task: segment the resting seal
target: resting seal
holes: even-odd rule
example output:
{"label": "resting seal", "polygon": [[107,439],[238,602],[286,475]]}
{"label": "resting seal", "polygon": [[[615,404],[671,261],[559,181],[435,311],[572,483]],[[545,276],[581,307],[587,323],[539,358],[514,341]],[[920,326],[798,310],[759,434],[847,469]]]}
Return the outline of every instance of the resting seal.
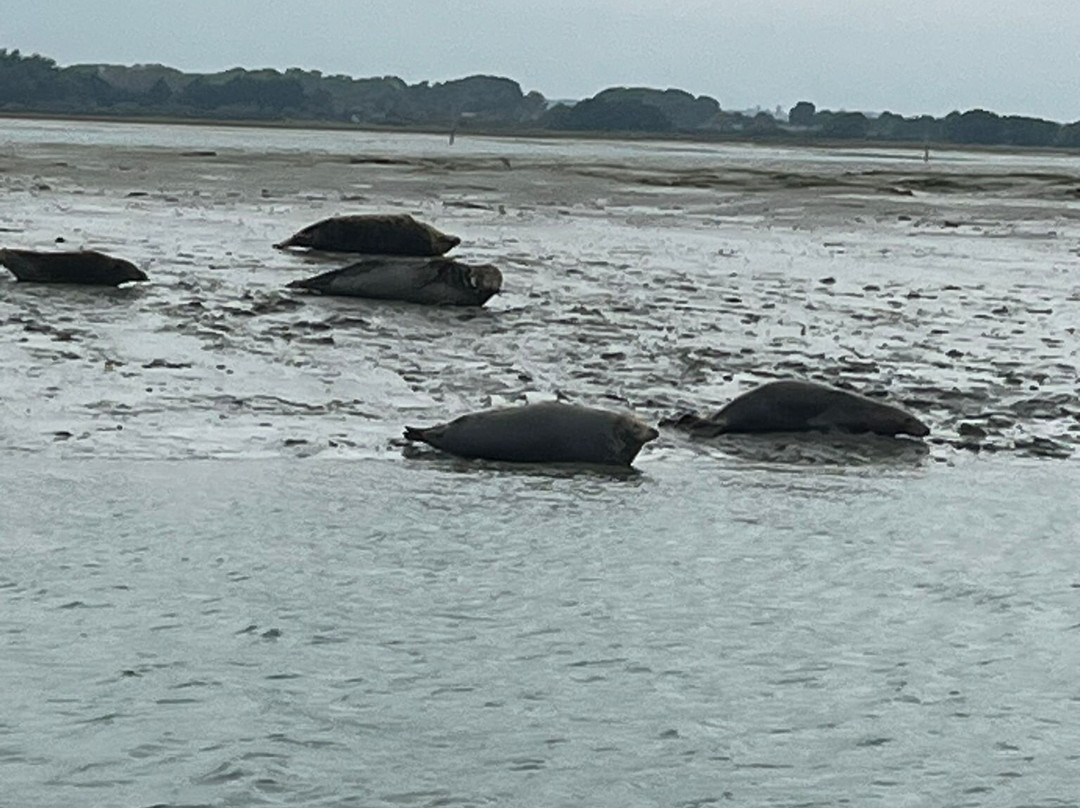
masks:
{"label": "resting seal", "polygon": [[448,423],[425,428],[405,427],[405,439],[424,443],[459,457],[522,463],[581,463],[629,467],[644,444],[658,437],[659,432],[631,415],[552,402],[546,402],[527,406],[490,410],[464,415]]}
{"label": "resting seal", "polygon": [[696,436],[709,437],[727,433],[758,433],[812,431],[836,431],[852,433],[871,433],[890,436],[902,434],[923,437],[929,434],[929,428],[914,416],[896,407],[850,392],[806,381],[786,380],[766,383],[733,400],[716,413],[706,418],[688,415],[675,420],[672,425],[686,429]]}
{"label": "resting seal", "polygon": [[145,273],[130,262],[95,251],[57,252],[42,252],[26,250],[0,249],[0,265],[6,266],[20,282],[26,282],[115,286],[130,281],[144,281],[149,279]]}
{"label": "resting seal", "polygon": [[310,278],[291,282],[287,286],[332,295],[398,300],[424,304],[474,306],[481,306],[501,289],[502,273],[494,265],[469,265],[444,257],[431,258],[372,258]]}
{"label": "resting seal", "polygon": [[278,249],[297,247],[325,251],[391,255],[432,256],[441,255],[461,243],[458,237],[445,234],[407,214],[386,214],[382,215],[356,215],[327,218],[302,229],[286,240],[274,245]]}

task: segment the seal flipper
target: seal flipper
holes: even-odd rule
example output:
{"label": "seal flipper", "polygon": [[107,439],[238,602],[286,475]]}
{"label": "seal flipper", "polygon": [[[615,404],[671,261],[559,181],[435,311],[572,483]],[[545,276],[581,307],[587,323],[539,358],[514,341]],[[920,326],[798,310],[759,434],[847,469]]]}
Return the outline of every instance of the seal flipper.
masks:
{"label": "seal flipper", "polygon": [[304,279],[293,280],[287,284],[288,288],[304,289],[321,293],[329,293],[332,288],[334,280],[338,277],[341,270],[332,270],[316,276]]}
{"label": "seal flipper", "polygon": [[714,437],[728,431],[727,419],[723,417],[718,413],[707,417],[702,417],[692,412],[687,412],[662,420],[660,426],[671,427],[688,432],[697,437]]}
{"label": "seal flipper", "polygon": [[4,249],[0,249],[0,266],[3,266],[10,270],[17,280],[34,279],[35,271],[33,266],[18,250]]}
{"label": "seal flipper", "polygon": [[403,433],[405,439],[410,441],[427,442],[426,438],[427,428],[419,428],[408,426],[406,426]]}
{"label": "seal flipper", "polygon": [[730,432],[727,419],[719,415],[698,420],[698,422],[690,426],[689,430],[696,436],[706,438],[714,437]]}
{"label": "seal flipper", "polygon": [[421,428],[406,426],[403,435],[406,440],[422,442],[437,448],[442,448],[438,445],[447,428],[447,424],[439,424],[434,426]]}

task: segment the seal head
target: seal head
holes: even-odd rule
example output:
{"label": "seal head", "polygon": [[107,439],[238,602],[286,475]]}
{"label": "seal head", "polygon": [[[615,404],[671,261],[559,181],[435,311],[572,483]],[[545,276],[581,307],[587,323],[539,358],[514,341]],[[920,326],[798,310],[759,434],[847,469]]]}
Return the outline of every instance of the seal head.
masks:
{"label": "seal head", "polygon": [[621,413],[617,418],[612,427],[612,455],[615,460],[614,465],[621,465],[630,466],[643,446],[659,437],[659,431],[633,416]]}

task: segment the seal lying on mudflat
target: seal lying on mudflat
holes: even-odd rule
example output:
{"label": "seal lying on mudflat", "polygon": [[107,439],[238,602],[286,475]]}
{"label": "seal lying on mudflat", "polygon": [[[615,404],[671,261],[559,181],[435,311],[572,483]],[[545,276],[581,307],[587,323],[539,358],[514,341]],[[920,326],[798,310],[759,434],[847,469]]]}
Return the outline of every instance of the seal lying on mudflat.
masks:
{"label": "seal lying on mudflat", "polygon": [[759,433],[813,431],[836,431],[852,433],[871,433],[890,436],[902,434],[923,437],[930,433],[928,427],[915,417],[899,408],[850,392],[807,381],[786,380],[766,383],[733,400],[713,415],[705,418],[687,414],[670,423],[699,437],[710,437],[727,433]]}
{"label": "seal lying on mudflat", "polygon": [[274,245],[278,249],[297,247],[326,251],[390,255],[429,256],[441,255],[460,243],[460,238],[446,234],[405,214],[332,216],[302,229],[286,240]]}
{"label": "seal lying on mudflat", "polygon": [[18,280],[24,282],[115,286],[130,281],[144,281],[149,279],[145,273],[130,262],[95,251],[49,252],[9,249],[0,249],[0,265],[6,266]]}
{"label": "seal lying on mudflat", "polygon": [[481,306],[501,289],[502,275],[498,268],[492,265],[469,265],[445,257],[429,258],[372,258],[310,278],[291,282],[288,287],[305,289],[331,295],[399,300],[424,304],[474,306]]}
{"label": "seal lying on mudflat", "polygon": [[659,432],[631,415],[552,402],[485,411],[464,415],[448,423],[425,428],[406,427],[404,433],[406,439],[425,443],[445,452],[466,458],[525,463],[582,463],[615,466],[629,466],[644,444],[658,437]]}

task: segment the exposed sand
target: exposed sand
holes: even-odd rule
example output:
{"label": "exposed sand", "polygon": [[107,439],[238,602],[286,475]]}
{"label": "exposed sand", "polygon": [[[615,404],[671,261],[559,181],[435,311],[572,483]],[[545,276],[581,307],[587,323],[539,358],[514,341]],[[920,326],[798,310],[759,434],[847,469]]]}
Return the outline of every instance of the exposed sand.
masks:
{"label": "exposed sand", "polygon": [[[461,139],[451,148],[441,137],[185,127],[0,121],[0,247],[96,249],[132,260],[150,274],[150,284],[122,290],[34,287],[0,275],[0,364],[5,372],[0,404],[0,449],[72,455],[168,458],[330,453],[367,456],[394,453],[402,425],[446,420],[465,411],[557,393],[579,403],[630,409],[653,423],[685,409],[709,411],[765,379],[799,377],[840,384],[905,405],[931,425],[930,456],[944,461],[970,450],[1068,457],[1080,441],[1076,326],[1080,319],[1080,157],[949,152],[922,163],[921,152],[833,151],[687,144]],[[463,240],[454,257],[497,264],[504,273],[504,291],[478,312],[311,296],[283,288],[289,281],[348,263],[349,258],[300,256],[274,251],[271,245],[311,221],[339,212],[408,212]],[[686,440],[669,432],[637,459],[644,468],[651,452],[684,451]],[[712,443],[709,453],[738,454],[740,442]]]}

